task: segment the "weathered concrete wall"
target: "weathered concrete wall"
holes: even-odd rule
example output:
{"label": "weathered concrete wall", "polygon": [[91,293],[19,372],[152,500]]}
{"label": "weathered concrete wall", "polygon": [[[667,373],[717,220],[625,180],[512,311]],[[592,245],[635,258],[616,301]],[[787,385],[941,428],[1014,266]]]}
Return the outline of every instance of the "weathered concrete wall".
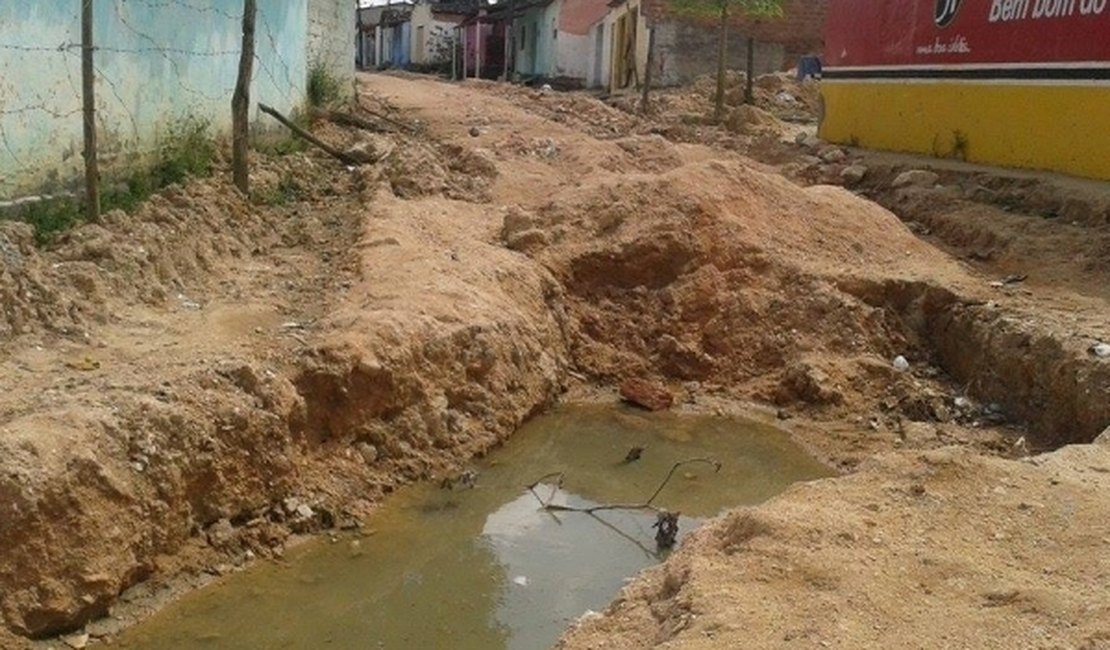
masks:
{"label": "weathered concrete wall", "polygon": [[[217,132],[230,129],[230,101],[236,81],[241,39],[242,0],[207,0],[203,2],[133,2],[126,0],[99,0],[95,3],[96,83],[100,153],[106,173],[153,149],[160,132],[187,115],[208,120]],[[80,3],[72,0],[0,1],[0,200],[33,193],[57,191],[73,187],[79,175],[82,148]],[[308,58],[315,51],[334,63],[337,74],[354,76],[353,6],[342,0],[259,0],[255,70],[251,104],[261,101],[287,112],[304,101]],[[313,5],[312,22],[307,10]]]}
{"label": "weathered concrete wall", "polygon": [[[820,54],[823,49],[825,26],[828,14],[828,0],[784,0],[782,16],[771,18],[757,18],[741,14],[733,16],[730,22],[735,33],[753,36],[757,41],[776,44],[783,47],[785,59],[793,66],[799,56],[810,54]],[[643,0],[643,12],[656,19],[661,23],[668,19],[681,17],[671,7],[672,0]],[[717,22],[716,17],[710,13],[701,22],[704,29],[715,30]],[[690,22],[689,18],[682,17],[683,22]]]}
{"label": "weathered concrete wall", "polygon": [[594,49],[596,45],[596,33],[592,27],[602,21],[609,10],[608,0],[562,0],[562,8],[559,14],[558,21],[556,76],[580,79],[588,85],[594,83],[596,55]]}
{"label": "weathered concrete wall", "polygon": [[310,66],[316,63],[322,64],[338,79],[344,82],[340,85],[347,96],[353,95],[356,54],[356,9],[354,3],[344,0],[307,0],[307,23],[308,35],[306,56]]}
{"label": "weathered concrete wall", "polygon": [[[657,27],[656,42],[656,62],[655,77],[660,85],[672,85],[690,82],[698,76],[715,73],[717,67],[718,31],[701,25],[675,20],[668,20]],[[756,41],[754,49],[754,69],[757,75],[779,70],[787,63],[784,45]],[[730,29],[727,47],[726,66],[734,70],[747,70],[747,34],[735,29]]]}

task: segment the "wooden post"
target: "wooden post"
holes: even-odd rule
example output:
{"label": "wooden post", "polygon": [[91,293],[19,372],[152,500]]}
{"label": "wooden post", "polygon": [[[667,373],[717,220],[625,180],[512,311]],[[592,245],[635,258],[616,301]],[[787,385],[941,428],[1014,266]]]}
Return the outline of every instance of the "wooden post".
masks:
{"label": "wooden post", "polygon": [[95,85],[93,19],[93,0],[82,0],[82,75],[84,154],[85,170],[85,197],[87,216],[90,220],[98,220],[100,215],[100,194],[99,187],[100,179],[98,166],[96,121],[95,116]]}
{"label": "wooden post", "polygon": [[469,65],[468,56],[468,37],[467,33],[470,26],[464,24],[462,35],[462,80],[465,81],[468,77],[469,71],[468,69]]}
{"label": "wooden post", "polygon": [[753,36],[748,36],[747,41],[747,62],[745,94],[745,103],[750,104],[754,104],[754,77],[755,65],[754,60],[755,52],[754,44],[755,42]]}
{"label": "wooden post", "polygon": [[511,82],[513,78],[515,51],[515,0],[509,0],[508,7],[508,15],[505,30],[505,49],[504,72],[504,81]]}
{"label": "wooden post", "polygon": [[648,47],[641,102],[641,110],[645,115],[650,113],[650,98],[649,96],[652,82],[655,53],[656,28],[648,26]]}
{"label": "wooden post", "polygon": [[452,47],[452,81],[458,81],[458,66],[457,68],[458,61],[459,39],[459,30],[457,27],[453,36],[451,45]]}
{"label": "wooden post", "polygon": [[482,57],[482,44],[481,33],[482,29],[480,19],[477,24],[476,35],[476,59],[475,70],[476,68],[475,76],[477,79],[481,79]]}
{"label": "wooden post", "polygon": [[252,76],[255,45],[255,20],[257,8],[256,0],[244,0],[242,24],[242,45],[237,80],[232,100],[233,135],[232,162],[234,184],[245,195],[249,196],[249,125],[250,85]]}
{"label": "wooden post", "polygon": [[721,3],[720,11],[717,82],[715,101],[714,119],[718,124],[724,119],[726,62],[727,52],[728,12],[728,1]]}

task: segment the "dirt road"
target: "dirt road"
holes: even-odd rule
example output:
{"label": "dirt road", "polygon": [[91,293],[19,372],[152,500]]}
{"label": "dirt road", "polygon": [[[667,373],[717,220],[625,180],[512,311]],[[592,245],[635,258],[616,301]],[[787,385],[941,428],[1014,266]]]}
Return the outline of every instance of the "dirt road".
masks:
{"label": "dirt road", "polygon": [[[690,411],[776,411],[803,444],[851,477],[801,487],[760,509],[718,521],[661,568],[632,584],[611,611],[570,634],[566,647],[734,646],[747,633],[772,648],[780,637],[804,645],[896,645],[904,621],[921,647],[976,647],[996,639],[1021,648],[1103,644],[1108,556],[1106,449],[1086,446],[1029,462],[1001,458],[1093,439],[1110,421],[1110,363],[1089,353],[1092,341],[1108,338],[1105,297],[1056,286],[1028,294],[990,287],[993,277],[919,238],[897,216],[839,187],[800,187],[773,168],[721,147],[674,143],[593,100],[378,75],[360,78],[364,102],[418,130],[369,135],[322,125],[319,134],[342,147],[362,140],[382,160],[353,171],[312,153],[263,161],[262,186],[296,190],[288,199],[261,204],[239,200],[222,178],[172,190],[138,212],[77,229],[50,251],[37,251],[15,225],[0,231],[7,297],[0,436],[0,547],[0,613],[9,632],[39,637],[77,629],[107,613],[127,587],[279,556],[290,533],[352,524],[398,482],[448,475],[462,461],[504,441],[522,421],[564,395],[610,395],[619,380],[636,375],[670,385]],[[932,593],[906,582],[911,558],[931,562],[918,578]],[[947,626],[929,624],[950,600],[963,613]]]}

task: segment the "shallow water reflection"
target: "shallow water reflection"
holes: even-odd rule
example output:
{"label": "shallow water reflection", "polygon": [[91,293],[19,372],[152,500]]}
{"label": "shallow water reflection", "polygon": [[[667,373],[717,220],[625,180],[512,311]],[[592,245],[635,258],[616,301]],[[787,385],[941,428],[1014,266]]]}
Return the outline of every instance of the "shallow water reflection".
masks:
{"label": "shallow water reflection", "polygon": [[[399,491],[367,523],[369,537],[315,542],[290,553],[288,566],[264,564],[189,596],[116,640],[124,648],[449,648],[453,650],[534,649],[550,647],[569,623],[589,609],[602,610],[629,577],[657,561],[651,512],[607,511],[594,514],[544,512],[524,486],[552,471],[567,473],[556,502],[577,506],[644,501],[652,493],[676,460],[709,455],[724,463],[719,474],[706,464],[682,467],[655,502],[658,506],[682,512],[681,535],[725,508],[762,502],[796,482],[830,475],[827,469],[806,455],[778,430],[742,420],[643,413],[611,406],[570,405],[530,422],[506,446],[475,466],[481,471],[476,488],[449,492],[424,484]],[[647,447],[641,460],[627,465],[621,461],[631,446]]]}

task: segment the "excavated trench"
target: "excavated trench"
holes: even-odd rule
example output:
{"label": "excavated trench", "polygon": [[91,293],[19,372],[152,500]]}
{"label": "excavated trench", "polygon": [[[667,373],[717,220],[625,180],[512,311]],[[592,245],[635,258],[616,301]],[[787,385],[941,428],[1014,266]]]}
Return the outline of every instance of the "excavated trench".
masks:
{"label": "excavated trench", "polygon": [[[463,225],[443,225],[405,204],[404,215],[374,214],[367,234],[379,285],[355,286],[354,294],[376,297],[322,325],[320,343],[308,347],[292,366],[246,359],[195,368],[179,379],[173,395],[140,395],[82,421],[46,421],[42,426],[71,426],[85,457],[39,456],[28,441],[3,442],[19,468],[61,463],[49,473],[0,475],[0,502],[16,504],[0,535],[9,552],[0,564],[0,612],[7,627],[24,637],[42,638],[77,629],[112,612],[122,592],[149,577],[183,570],[166,559],[188,551],[242,565],[252,557],[281,558],[290,533],[355,526],[377,501],[403,482],[452,476],[461,465],[500,446],[528,420],[555,405],[577,376],[606,388],[627,377],[640,376],[666,383],[695,402],[710,393],[731,403],[753,399],[825,423],[843,422],[881,410],[910,421],[1003,424],[1024,430],[1035,450],[1091,441],[1110,420],[1110,364],[1016,312],[892,270],[890,261],[921,257],[921,269],[945,263],[941,255],[906,232],[888,212],[827,188],[802,189],[734,162],[713,162],[569,193],[536,210],[506,208],[499,242],[476,238],[467,223],[480,223],[488,208],[434,198],[412,199],[422,210],[448,213]],[[476,261],[432,268],[418,264],[431,256]],[[899,354],[911,361],[910,373],[890,367]],[[374,196],[383,211],[401,200]],[[450,242],[450,252],[421,238]]]}
{"label": "excavated trench", "polygon": [[897,282],[877,283],[841,282],[841,289],[897,316],[904,330],[918,339],[922,354],[977,400],[1000,405],[1009,423],[1027,428],[1030,443],[1040,450],[1051,450],[1065,445],[1091,443],[1110,422],[1110,365],[1092,356],[1081,342],[1069,346],[1049,332],[1039,331],[1035,321],[1006,311],[993,304],[966,300],[947,290],[918,283]]}
{"label": "excavated trench", "polygon": [[[466,481],[449,487],[426,482],[400,490],[366,520],[366,531],[320,540],[289,555],[286,567],[260,566],[208,590],[190,596],[116,639],[113,645],[138,649],[280,647],[354,647],[490,649],[552,647],[568,623],[589,610],[601,610],[634,574],[665,559],[670,549],[658,549],[653,528],[655,512],[620,509],[591,513],[542,511],[536,498],[551,499],[559,506],[588,507],[605,503],[639,503],[662,483],[655,505],[679,513],[679,540],[724,509],[761,503],[796,482],[824,477],[831,473],[773,427],[733,418],[645,413],[608,404],[564,405],[524,425],[509,444],[474,463]],[[673,463],[692,458],[721,459],[720,470],[705,462],[686,465],[665,482]],[[637,461],[623,461],[632,447],[645,447]],[[524,487],[546,476],[533,495]],[[551,472],[565,472],[558,482]]]}

